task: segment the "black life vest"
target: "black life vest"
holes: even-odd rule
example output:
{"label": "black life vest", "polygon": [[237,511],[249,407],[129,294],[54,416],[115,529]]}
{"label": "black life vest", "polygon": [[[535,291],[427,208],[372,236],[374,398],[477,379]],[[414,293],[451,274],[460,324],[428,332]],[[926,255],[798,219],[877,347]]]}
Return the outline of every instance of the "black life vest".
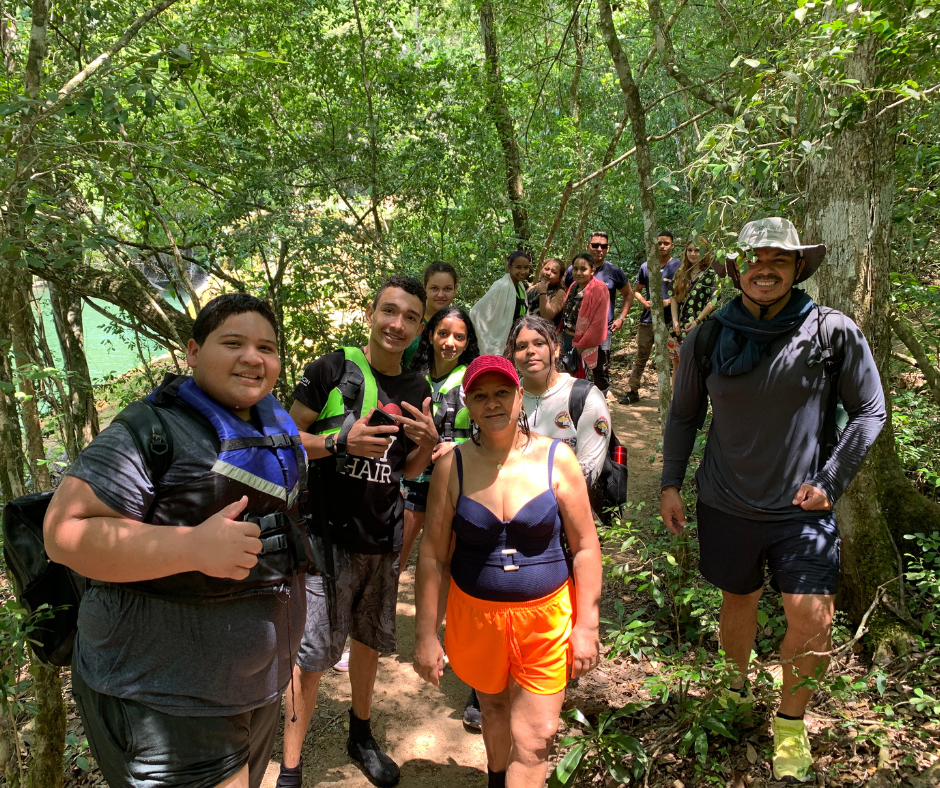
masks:
{"label": "black life vest", "polygon": [[263,546],[256,565],[244,580],[211,577],[200,572],[186,572],[152,580],[120,585],[145,594],[164,597],[197,599],[227,597],[287,590],[304,560],[303,538],[299,526],[298,506],[301,495],[306,489],[306,458],[296,426],[284,409],[270,393],[252,408],[261,429],[221,406],[202,391],[190,377],[167,375],[160,387],[148,398],[157,409],[184,411],[191,419],[194,431],[204,430],[218,447],[218,457],[210,471],[203,476],[180,485],[157,489],[156,497],[145,521],[155,525],[196,526],[244,495],[248,497],[248,504],[241,519],[259,524]]}

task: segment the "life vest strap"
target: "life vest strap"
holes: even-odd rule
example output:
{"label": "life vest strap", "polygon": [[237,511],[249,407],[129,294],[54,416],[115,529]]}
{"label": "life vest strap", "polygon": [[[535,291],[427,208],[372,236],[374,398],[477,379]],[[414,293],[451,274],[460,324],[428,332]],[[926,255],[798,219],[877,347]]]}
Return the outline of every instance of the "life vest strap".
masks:
{"label": "life vest strap", "polygon": [[229,439],[221,441],[221,452],[237,450],[247,448],[263,447],[274,448],[286,448],[301,445],[301,439],[299,435],[291,435],[283,433],[264,436],[254,436]]}

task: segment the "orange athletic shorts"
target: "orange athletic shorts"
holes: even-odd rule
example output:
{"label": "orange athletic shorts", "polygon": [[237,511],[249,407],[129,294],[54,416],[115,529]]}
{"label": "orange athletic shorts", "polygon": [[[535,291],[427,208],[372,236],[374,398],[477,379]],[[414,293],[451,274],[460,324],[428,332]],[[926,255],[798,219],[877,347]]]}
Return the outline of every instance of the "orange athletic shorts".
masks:
{"label": "orange athletic shorts", "polygon": [[451,580],[446,613],[445,650],[456,675],[473,688],[488,694],[497,694],[507,687],[510,674],[522,688],[539,695],[555,694],[565,688],[569,672],[569,639],[574,621],[572,599],[575,594],[571,580],[544,598],[523,602],[499,602],[478,599],[463,592]]}

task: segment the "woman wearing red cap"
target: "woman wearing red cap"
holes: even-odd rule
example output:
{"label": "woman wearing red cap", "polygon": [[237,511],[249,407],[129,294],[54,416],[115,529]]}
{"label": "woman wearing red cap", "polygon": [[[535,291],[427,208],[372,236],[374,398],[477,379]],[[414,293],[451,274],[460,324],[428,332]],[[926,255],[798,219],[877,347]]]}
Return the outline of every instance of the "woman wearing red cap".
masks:
{"label": "woman wearing red cap", "polygon": [[[473,427],[472,439],[439,460],[432,476],[425,530],[418,561],[415,669],[422,678],[437,686],[443,671],[443,655],[436,631],[436,612],[453,533],[456,537],[447,607],[446,651],[454,672],[477,691],[481,706],[490,786],[544,786],[548,754],[557,726],[567,679],[584,675],[597,664],[601,555],[584,478],[574,453],[564,443],[531,434],[522,407],[522,392],[516,371],[508,358],[486,355],[470,363],[462,382]],[[571,554],[563,550],[562,532]]]}

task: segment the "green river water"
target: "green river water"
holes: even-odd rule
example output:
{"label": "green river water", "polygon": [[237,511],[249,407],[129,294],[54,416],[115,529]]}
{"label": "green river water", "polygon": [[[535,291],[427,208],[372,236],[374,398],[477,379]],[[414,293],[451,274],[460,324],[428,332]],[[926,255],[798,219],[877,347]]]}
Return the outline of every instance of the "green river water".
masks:
{"label": "green river water", "polygon": [[[83,309],[83,320],[85,336],[85,348],[91,375],[94,382],[123,373],[141,364],[141,359],[133,340],[133,332],[126,330],[123,337],[115,332],[115,325],[107,318],[86,304]],[[61,354],[47,291],[38,291],[44,326],[48,343],[57,363],[61,364]],[[166,353],[165,348],[141,338],[141,347],[146,360]],[[114,307],[104,302],[94,301],[109,312],[117,312]]]}

